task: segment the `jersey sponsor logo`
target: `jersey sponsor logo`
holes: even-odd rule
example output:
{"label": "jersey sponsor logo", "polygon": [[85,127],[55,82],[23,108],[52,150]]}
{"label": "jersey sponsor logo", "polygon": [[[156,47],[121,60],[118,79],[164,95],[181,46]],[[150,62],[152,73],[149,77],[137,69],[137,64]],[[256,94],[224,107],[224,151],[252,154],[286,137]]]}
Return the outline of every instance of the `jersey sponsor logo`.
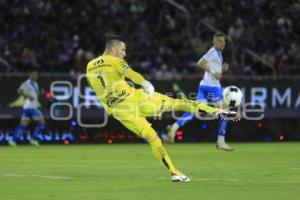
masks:
{"label": "jersey sponsor logo", "polygon": [[[120,93],[113,95],[111,94],[113,93],[109,93],[106,98],[107,98],[106,101],[107,106],[110,107],[116,106],[118,104],[126,99],[127,96],[128,98],[129,94],[125,91],[127,90],[122,90],[121,93]],[[113,96],[110,96],[111,95]]]}
{"label": "jersey sponsor logo", "polygon": [[96,60],[93,64],[94,66],[89,68],[88,71],[94,70],[100,67],[111,67],[111,65],[109,64],[104,64],[103,65],[104,61],[103,59],[100,59]]}
{"label": "jersey sponsor logo", "polygon": [[96,60],[98,61],[93,64],[95,65],[99,65],[103,63],[105,61],[102,59],[98,59],[100,60]]}
{"label": "jersey sponsor logo", "polygon": [[98,68],[108,67],[112,67],[111,66],[110,64],[99,64],[101,65],[97,65],[89,68],[88,71],[90,71],[94,70]]}

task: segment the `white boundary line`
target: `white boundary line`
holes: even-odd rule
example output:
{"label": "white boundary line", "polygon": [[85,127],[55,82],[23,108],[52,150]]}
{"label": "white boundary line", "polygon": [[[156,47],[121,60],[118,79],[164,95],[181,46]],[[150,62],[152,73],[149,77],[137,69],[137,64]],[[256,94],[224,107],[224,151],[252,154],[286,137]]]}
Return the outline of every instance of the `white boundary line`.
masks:
{"label": "white boundary line", "polygon": [[[196,178],[190,177],[192,181],[200,181],[217,182],[230,182],[241,183],[239,182],[248,183],[254,183],[256,182],[252,180],[250,181],[243,181],[239,179],[235,179],[227,178],[229,179],[223,178],[225,179],[211,178]],[[264,180],[266,181],[261,183],[265,184],[296,184],[300,184],[300,180]],[[167,180],[167,178],[161,177],[156,179],[160,180]]]}
{"label": "white boundary line", "polygon": [[45,175],[29,174],[4,174],[1,176],[12,177],[35,177],[40,178],[53,179],[57,180],[58,179],[72,179],[71,177],[59,176],[49,175]]}

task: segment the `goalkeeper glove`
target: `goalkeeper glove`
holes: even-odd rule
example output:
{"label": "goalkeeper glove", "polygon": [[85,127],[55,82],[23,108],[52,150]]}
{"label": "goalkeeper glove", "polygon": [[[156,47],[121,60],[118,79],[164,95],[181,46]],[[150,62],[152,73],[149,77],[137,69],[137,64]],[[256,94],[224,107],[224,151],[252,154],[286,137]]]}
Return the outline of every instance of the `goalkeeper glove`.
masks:
{"label": "goalkeeper glove", "polygon": [[143,81],[141,85],[146,93],[148,94],[148,97],[151,97],[153,94],[155,90],[153,86],[149,81],[145,80],[146,81]]}

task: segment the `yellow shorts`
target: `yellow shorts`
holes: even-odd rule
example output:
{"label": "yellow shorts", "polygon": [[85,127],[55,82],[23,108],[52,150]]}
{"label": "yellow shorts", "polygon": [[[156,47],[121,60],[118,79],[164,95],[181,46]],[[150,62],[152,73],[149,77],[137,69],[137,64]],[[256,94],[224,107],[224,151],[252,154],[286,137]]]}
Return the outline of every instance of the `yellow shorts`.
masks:
{"label": "yellow shorts", "polygon": [[120,103],[112,109],[112,115],[118,120],[127,128],[133,132],[137,135],[143,138],[149,137],[147,131],[151,128],[151,124],[147,121],[145,117],[156,116],[160,116],[164,112],[171,109],[174,99],[156,92],[149,98],[145,92],[140,89],[134,90],[134,94],[130,95],[127,99]]}

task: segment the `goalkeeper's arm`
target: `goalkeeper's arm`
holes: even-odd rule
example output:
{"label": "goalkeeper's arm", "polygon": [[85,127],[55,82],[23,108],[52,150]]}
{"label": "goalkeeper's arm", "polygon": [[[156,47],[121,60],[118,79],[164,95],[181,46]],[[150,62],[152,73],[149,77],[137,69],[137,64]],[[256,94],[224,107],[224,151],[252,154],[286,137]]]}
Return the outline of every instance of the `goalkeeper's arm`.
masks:
{"label": "goalkeeper's arm", "polygon": [[142,84],[145,80],[145,78],[139,73],[130,68],[128,68],[125,74],[124,74],[126,78],[130,79],[130,80],[136,84],[141,85],[142,85]]}
{"label": "goalkeeper's arm", "polygon": [[155,90],[153,86],[149,81],[145,80],[145,79],[142,75],[135,71],[130,68],[128,68],[125,74],[124,74],[126,78],[130,79],[132,81],[136,84],[141,85],[146,93],[150,96],[154,93],[154,89]]}

